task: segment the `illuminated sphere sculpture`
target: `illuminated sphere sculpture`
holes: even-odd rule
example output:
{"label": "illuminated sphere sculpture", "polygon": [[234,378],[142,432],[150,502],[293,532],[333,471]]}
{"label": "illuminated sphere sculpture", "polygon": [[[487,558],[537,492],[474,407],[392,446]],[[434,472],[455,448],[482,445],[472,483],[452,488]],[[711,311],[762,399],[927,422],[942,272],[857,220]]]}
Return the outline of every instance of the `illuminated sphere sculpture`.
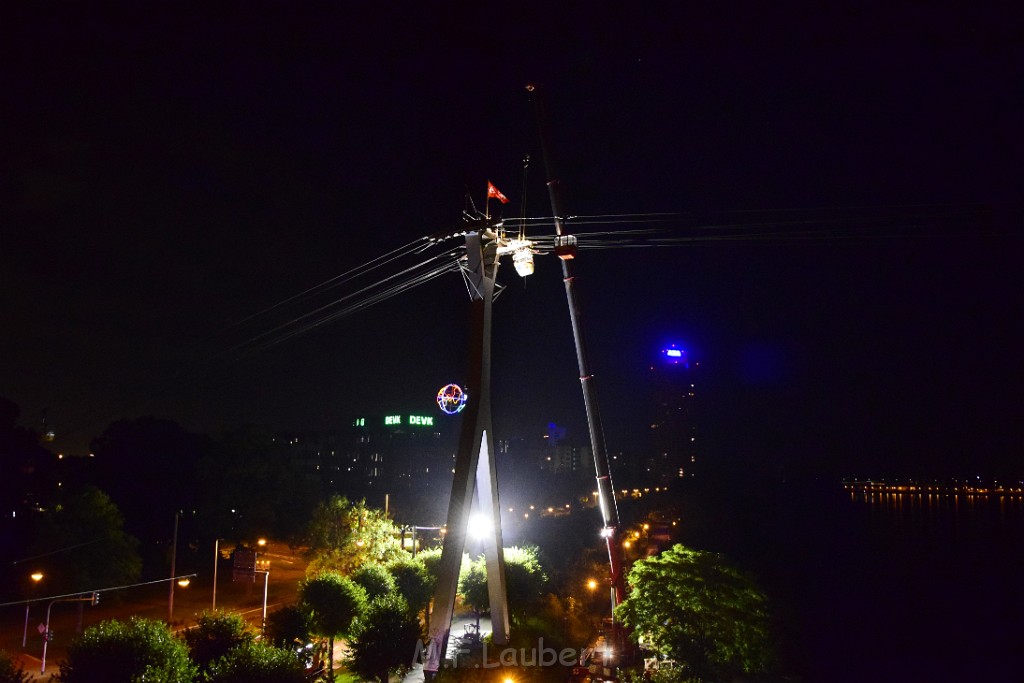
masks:
{"label": "illuminated sphere sculpture", "polygon": [[467,394],[458,385],[452,384],[448,384],[440,389],[437,395],[437,402],[441,410],[445,413],[451,415],[456,414],[464,409],[467,398]]}

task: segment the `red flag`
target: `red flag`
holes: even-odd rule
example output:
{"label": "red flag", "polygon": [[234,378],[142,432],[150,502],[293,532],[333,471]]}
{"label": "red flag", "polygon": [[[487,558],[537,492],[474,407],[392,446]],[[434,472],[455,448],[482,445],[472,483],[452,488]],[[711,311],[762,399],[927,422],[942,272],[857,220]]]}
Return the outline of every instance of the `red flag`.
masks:
{"label": "red flag", "polygon": [[495,198],[499,200],[502,204],[509,203],[510,200],[504,195],[488,180],[488,186],[487,195],[488,199]]}

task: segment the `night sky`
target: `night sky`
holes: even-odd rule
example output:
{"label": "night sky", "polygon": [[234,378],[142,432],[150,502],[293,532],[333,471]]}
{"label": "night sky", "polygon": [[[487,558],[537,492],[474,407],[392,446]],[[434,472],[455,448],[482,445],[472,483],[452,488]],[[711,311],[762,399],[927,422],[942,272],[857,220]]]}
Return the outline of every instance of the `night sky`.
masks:
{"label": "night sky", "polygon": [[[535,13],[523,5],[396,3],[391,11],[360,3],[48,3],[45,8],[4,9],[0,24],[0,149],[4,162],[0,216],[0,394],[22,406],[21,423],[39,430],[44,412],[59,436],[53,449],[79,452],[114,419],[154,414],[206,433],[249,422],[292,431],[341,427],[356,415],[429,411],[437,388],[464,376],[467,297],[456,274],[261,352],[238,355],[227,349],[272,327],[272,316],[237,322],[391,250],[459,223],[467,189],[480,204],[488,178],[511,199],[503,215],[540,217],[551,214],[527,82],[543,83],[567,213],[590,216],[678,211],[680,222],[658,225],[681,234],[703,221],[749,223],[751,235],[803,216],[815,230],[843,221],[848,236],[863,206],[883,222],[860,237],[699,242],[683,247],[582,251],[576,265],[610,450],[628,452],[646,423],[641,377],[660,346],[675,341],[701,362],[702,429],[716,458],[743,467],[838,476],[1020,476],[1024,442],[1021,188],[1024,63],[1019,16],[999,7],[925,8],[887,2],[886,9],[750,6],[599,10],[595,3],[559,3]],[[510,286],[496,303],[495,428],[500,436],[541,432],[553,420],[583,441],[583,410],[558,262],[546,255],[525,282],[504,265],[501,280]],[[910,207],[955,217],[944,230],[903,230]],[[533,157],[524,191],[523,154]],[[607,229],[649,227],[623,222]]]}

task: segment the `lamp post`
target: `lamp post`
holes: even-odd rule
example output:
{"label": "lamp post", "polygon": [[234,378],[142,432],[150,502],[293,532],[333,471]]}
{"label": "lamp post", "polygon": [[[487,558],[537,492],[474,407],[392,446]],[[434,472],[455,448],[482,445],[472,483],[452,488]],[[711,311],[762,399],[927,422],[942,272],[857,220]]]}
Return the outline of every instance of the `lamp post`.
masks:
{"label": "lamp post", "polygon": [[216,608],[217,575],[218,562],[219,558],[219,542],[220,538],[216,538],[215,543],[214,561],[213,570],[213,579],[212,602],[211,611],[215,612]]}
{"label": "lamp post", "polygon": [[264,575],[264,586],[262,610],[261,621],[261,635],[265,632],[265,628],[267,616],[268,593],[269,571],[269,561],[263,565],[268,568],[261,570],[256,570],[255,573]]}
{"label": "lamp post", "polygon": [[[25,648],[27,641],[27,626],[29,618],[29,613],[30,601],[26,601],[25,612],[25,622],[23,632],[23,638],[22,647]],[[37,571],[29,576],[33,582],[32,587],[34,588],[44,576],[42,573]]]}
{"label": "lamp post", "polygon": [[[264,588],[262,612],[261,625],[261,635],[265,632],[266,619],[267,615],[268,589],[270,560],[262,560],[257,562],[258,569],[256,573],[262,573],[264,576]],[[267,539],[262,537],[257,540],[257,545],[261,548],[267,547]]]}
{"label": "lamp post", "polygon": [[180,511],[175,511],[174,528],[172,540],[172,549],[169,588],[168,611],[168,618],[167,620],[169,625],[173,623],[173,613],[174,593],[176,562],[176,555],[178,531]]}

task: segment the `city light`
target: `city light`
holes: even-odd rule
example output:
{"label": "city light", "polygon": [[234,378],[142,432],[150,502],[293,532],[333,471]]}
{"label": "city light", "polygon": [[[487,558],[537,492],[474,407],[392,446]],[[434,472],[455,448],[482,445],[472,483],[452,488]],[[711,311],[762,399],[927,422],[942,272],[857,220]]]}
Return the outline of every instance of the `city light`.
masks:
{"label": "city light", "polygon": [[490,518],[480,513],[474,513],[469,520],[467,530],[470,535],[477,539],[482,539],[493,531],[493,524]]}

